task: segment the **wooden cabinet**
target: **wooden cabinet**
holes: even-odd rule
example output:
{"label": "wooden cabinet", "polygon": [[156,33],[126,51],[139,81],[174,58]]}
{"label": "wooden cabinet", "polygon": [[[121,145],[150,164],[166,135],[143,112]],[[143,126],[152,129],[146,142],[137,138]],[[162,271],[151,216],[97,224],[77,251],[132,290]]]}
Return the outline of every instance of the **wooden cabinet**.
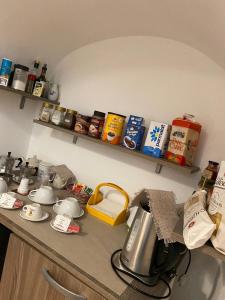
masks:
{"label": "wooden cabinet", "polygon": [[73,300],[83,300],[87,299],[96,300],[101,300],[105,299],[95,291],[57,265],[52,261],[22,240],[15,235],[11,234],[2,276],[0,292],[0,300],[64,300],[68,299]]}

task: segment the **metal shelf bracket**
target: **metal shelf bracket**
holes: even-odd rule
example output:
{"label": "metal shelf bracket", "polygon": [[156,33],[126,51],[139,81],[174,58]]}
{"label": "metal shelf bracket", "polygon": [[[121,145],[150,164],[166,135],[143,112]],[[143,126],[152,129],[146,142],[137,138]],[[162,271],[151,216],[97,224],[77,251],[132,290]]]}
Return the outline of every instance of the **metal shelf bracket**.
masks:
{"label": "metal shelf bracket", "polygon": [[73,143],[76,144],[77,142],[78,137],[77,136],[73,136]]}
{"label": "metal shelf bracket", "polygon": [[22,96],[20,102],[19,108],[22,109],[23,109],[26,101],[26,97],[24,96]]}
{"label": "metal shelf bracket", "polygon": [[156,174],[160,174],[162,169],[163,165],[159,163],[156,164],[155,172]]}

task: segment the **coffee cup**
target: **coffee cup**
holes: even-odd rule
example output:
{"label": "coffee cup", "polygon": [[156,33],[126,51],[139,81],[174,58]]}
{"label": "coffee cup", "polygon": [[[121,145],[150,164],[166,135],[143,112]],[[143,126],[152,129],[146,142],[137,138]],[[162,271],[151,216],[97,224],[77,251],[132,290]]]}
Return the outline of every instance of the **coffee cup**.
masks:
{"label": "coffee cup", "polygon": [[116,134],[113,132],[108,132],[107,136],[107,140],[110,141],[111,141],[115,138]]}
{"label": "coffee cup", "polygon": [[67,199],[57,201],[55,205],[54,204],[54,209],[55,213],[62,215],[66,215],[72,218],[75,218],[80,216],[81,212],[80,206],[78,200],[72,197],[65,198]]}
{"label": "coffee cup", "polygon": [[26,205],[23,207],[23,211],[25,212],[26,217],[27,217],[33,220],[37,220],[41,218],[43,214],[41,207],[41,205],[37,203],[34,203],[30,205]]}
{"label": "coffee cup", "polygon": [[1,176],[0,179],[0,193],[6,193],[8,191],[8,187],[6,182]]}
{"label": "coffee cup", "polygon": [[54,192],[52,188],[53,187],[47,186],[41,186],[39,189],[31,191],[29,195],[30,195],[32,201],[42,204],[50,205],[51,204],[55,203],[55,197]]}

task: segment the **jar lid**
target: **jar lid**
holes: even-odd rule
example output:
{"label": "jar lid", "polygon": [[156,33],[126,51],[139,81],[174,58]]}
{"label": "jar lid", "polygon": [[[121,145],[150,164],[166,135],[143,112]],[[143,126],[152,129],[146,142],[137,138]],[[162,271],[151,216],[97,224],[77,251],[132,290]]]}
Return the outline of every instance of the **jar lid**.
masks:
{"label": "jar lid", "polygon": [[126,118],[126,116],[122,115],[112,112],[108,112],[108,114],[116,115],[121,117]]}
{"label": "jar lid", "polygon": [[67,109],[67,111],[68,113],[76,115],[77,113],[77,111],[71,109]]}
{"label": "jar lid", "polygon": [[105,118],[105,113],[98,111],[94,111],[94,116],[101,117],[101,118]]}
{"label": "jar lid", "polygon": [[209,162],[209,164],[215,165],[213,166],[218,166],[220,164],[217,162],[211,161],[207,161]]}
{"label": "jar lid", "polygon": [[57,105],[55,109],[58,111],[63,112],[67,111],[66,110],[66,108],[58,106]]}
{"label": "jar lid", "polygon": [[25,71],[29,71],[29,68],[26,66],[18,64],[15,64],[14,67],[16,69],[20,69]]}
{"label": "jar lid", "polygon": [[46,102],[44,102],[43,106],[47,108],[53,108],[53,104]]}

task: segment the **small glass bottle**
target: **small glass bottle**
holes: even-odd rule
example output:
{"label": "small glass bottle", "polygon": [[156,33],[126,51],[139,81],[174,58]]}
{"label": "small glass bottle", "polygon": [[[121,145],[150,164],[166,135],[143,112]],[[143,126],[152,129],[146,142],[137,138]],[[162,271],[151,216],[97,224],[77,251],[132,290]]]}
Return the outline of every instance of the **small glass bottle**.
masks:
{"label": "small glass bottle", "polygon": [[74,128],[76,121],[76,116],[77,112],[73,110],[69,109],[67,109],[63,122],[63,127],[69,129],[74,129]]}
{"label": "small glass bottle", "polygon": [[46,123],[50,122],[51,117],[53,108],[53,105],[49,103],[45,102],[44,101],[40,114],[39,119],[44,122],[48,122]]}
{"label": "small glass bottle", "polygon": [[38,70],[39,66],[39,61],[34,61],[34,65],[28,76],[28,78],[26,86],[26,92],[32,94],[33,92],[34,87],[37,77]]}
{"label": "small glass bottle", "polygon": [[54,125],[61,126],[63,123],[64,118],[64,114],[66,110],[65,108],[58,106],[56,106],[54,111],[51,117],[51,121]]}

